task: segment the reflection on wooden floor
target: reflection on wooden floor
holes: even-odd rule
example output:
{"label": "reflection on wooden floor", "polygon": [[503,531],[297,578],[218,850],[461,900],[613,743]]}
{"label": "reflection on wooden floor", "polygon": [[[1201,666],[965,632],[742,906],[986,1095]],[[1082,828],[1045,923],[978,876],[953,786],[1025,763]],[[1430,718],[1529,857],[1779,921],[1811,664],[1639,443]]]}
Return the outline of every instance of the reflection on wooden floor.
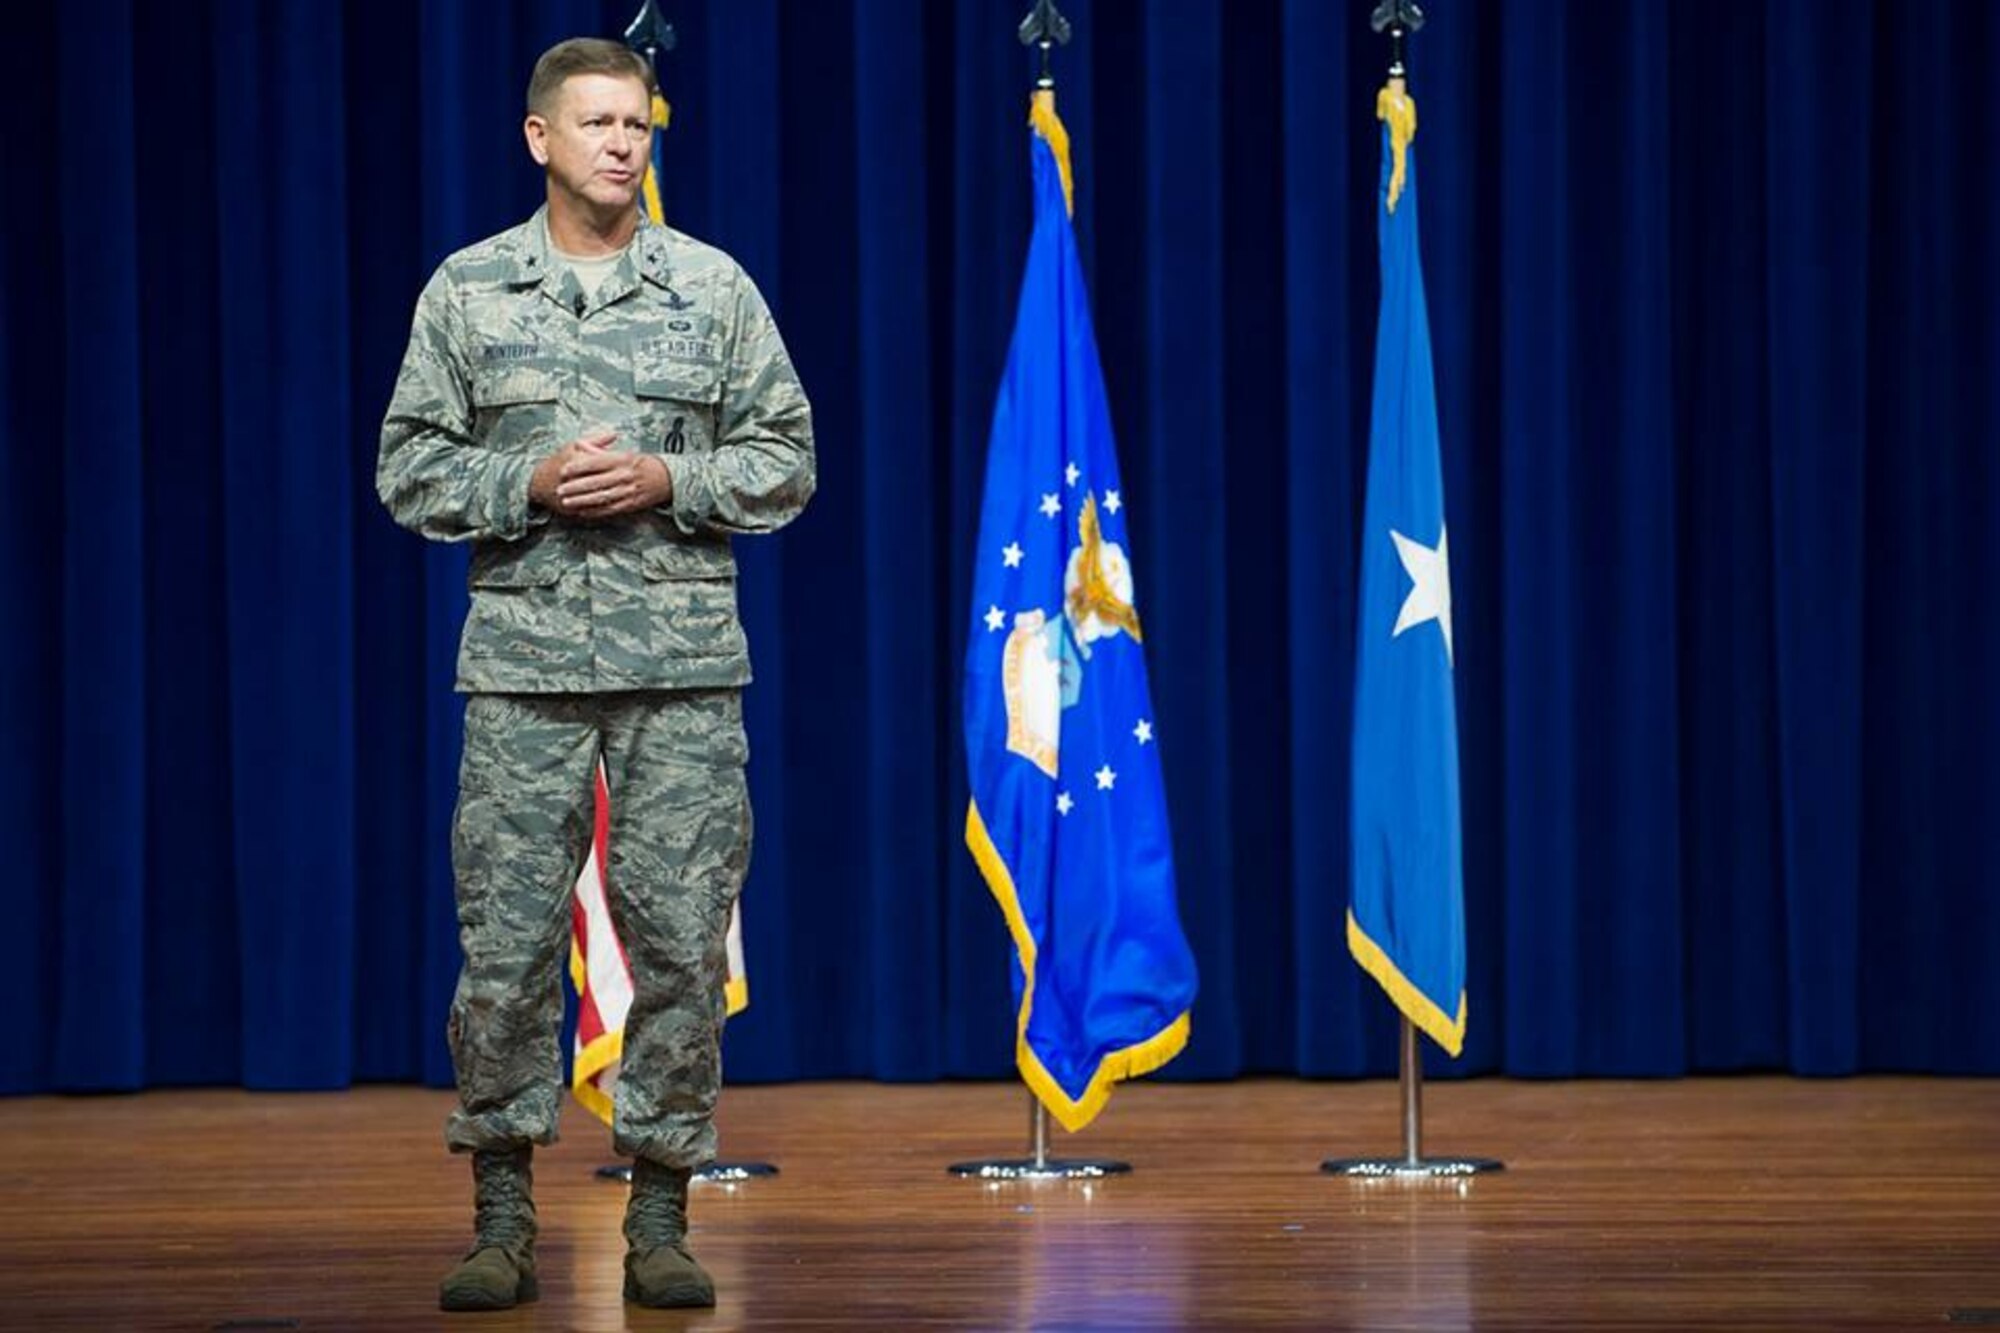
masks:
{"label": "reflection on wooden floor", "polygon": [[1129,1159],[1135,1173],[1093,1184],[995,1185],[947,1177],[947,1163],[1025,1148],[1025,1095],[1015,1086],[811,1084],[731,1089],[723,1107],[725,1154],[776,1160],[781,1177],[697,1195],[694,1244],[723,1291],[717,1311],[674,1315],[625,1308],[619,1300],[623,1187],[595,1179],[609,1136],[572,1107],[563,1143],[538,1155],[543,1300],[514,1314],[445,1317],[434,1310],[435,1281],[465,1247],[469,1210],[467,1167],[439,1146],[449,1094],[395,1087],[292,1096],[213,1091],[0,1101],[0,1327],[11,1328],[1145,1328],[1918,1328],[2000,1320],[2000,1083],[1979,1080],[1742,1078],[1653,1083],[1433,1083],[1427,1090],[1431,1149],[1504,1157],[1505,1174],[1417,1187],[1320,1175],[1320,1158],[1396,1150],[1395,1086],[1277,1081],[1128,1087],[1086,1135],[1057,1137],[1059,1148]]}

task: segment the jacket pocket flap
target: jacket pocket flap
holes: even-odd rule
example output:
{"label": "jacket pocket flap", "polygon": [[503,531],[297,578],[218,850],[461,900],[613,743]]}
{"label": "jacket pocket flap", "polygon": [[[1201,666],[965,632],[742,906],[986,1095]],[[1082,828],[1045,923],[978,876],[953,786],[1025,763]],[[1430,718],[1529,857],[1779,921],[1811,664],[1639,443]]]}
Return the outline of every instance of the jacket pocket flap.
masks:
{"label": "jacket pocket flap", "polygon": [[564,572],[563,553],[558,549],[537,543],[533,545],[509,545],[482,549],[474,553],[469,573],[469,585],[473,588],[504,588],[549,587],[558,583]]}
{"label": "jacket pocket flap", "polygon": [[719,367],[698,362],[642,356],[634,364],[635,391],[639,397],[669,399],[712,406],[721,400],[722,382]]}
{"label": "jacket pocket flap", "polygon": [[641,570],[648,580],[732,580],[736,577],[732,552],[725,545],[707,545],[668,541],[646,547],[642,557]]}
{"label": "jacket pocket flap", "polygon": [[559,397],[560,377],[549,370],[530,366],[515,366],[475,373],[472,382],[472,396],[476,407],[494,407],[535,402],[552,402]]}

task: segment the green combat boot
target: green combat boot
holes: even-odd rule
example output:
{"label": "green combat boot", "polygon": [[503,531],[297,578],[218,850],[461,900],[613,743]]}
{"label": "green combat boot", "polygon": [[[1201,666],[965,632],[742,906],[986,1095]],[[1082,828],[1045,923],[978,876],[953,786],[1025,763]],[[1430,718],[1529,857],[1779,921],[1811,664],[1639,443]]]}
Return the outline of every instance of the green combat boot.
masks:
{"label": "green combat boot", "polygon": [[685,1249],[687,1192],[691,1173],[688,1169],[666,1167],[642,1158],[635,1161],[632,1189],[623,1227],[629,1248],[625,1260],[624,1299],[649,1308],[711,1307],[716,1303],[713,1281]]}
{"label": "green combat boot", "polygon": [[447,1311],[502,1310],[538,1298],[533,1253],[537,1225],[532,1197],[531,1146],[507,1151],[480,1151],[473,1154],[475,1193],[475,1239],[473,1251],[445,1277],[440,1287],[440,1308]]}

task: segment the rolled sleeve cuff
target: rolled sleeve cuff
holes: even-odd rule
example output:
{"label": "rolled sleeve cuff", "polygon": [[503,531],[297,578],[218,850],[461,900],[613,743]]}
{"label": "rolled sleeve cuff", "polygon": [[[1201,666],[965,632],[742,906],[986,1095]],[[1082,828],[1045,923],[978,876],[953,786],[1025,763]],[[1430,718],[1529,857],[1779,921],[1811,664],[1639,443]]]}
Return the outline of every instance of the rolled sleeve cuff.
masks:
{"label": "rolled sleeve cuff", "polygon": [[673,486],[673,495],[668,507],[669,514],[678,529],[686,535],[695,535],[704,527],[714,510],[713,483],[709,468],[704,460],[687,456],[671,458],[667,463]]}
{"label": "rolled sleeve cuff", "polygon": [[489,526],[493,536],[502,540],[517,540],[531,528],[548,521],[548,515],[534,509],[529,498],[529,490],[537,460],[530,458],[508,458],[494,464],[491,478],[492,490],[488,497]]}

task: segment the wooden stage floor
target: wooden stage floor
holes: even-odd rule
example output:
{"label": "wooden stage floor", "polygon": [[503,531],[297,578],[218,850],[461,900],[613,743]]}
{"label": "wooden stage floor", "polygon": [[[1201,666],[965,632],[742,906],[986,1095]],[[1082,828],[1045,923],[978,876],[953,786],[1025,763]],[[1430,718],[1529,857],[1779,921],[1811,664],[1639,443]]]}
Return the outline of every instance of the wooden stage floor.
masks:
{"label": "wooden stage floor", "polygon": [[439,1146],[448,1093],[379,1087],[329,1094],[157,1092],[133,1096],[0,1100],[0,1327],[117,1329],[920,1328],[1840,1329],[2000,1325],[2000,1081],[1886,1078],[1829,1081],[1738,1078],[1648,1083],[1475,1081],[1427,1088],[1431,1150],[1501,1156],[1506,1173],[1447,1184],[1356,1183],[1317,1172],[1322,1156],[1394,1151],[1397,1127],[1394,1084],[1273,1081],[1127,1087],[1085,1135],[1057,1137],[1061,1149],[1129,1158],[1135,1174],[1094,1184],[995,1185],[948,1178],[946,1163],[1023,1148],[1026,1095],[1015,1085],[802,1084],[729,1090],[722,1119],[726,1155],[776,1159],[779,1178],[697,1193],[694,1244],[722,1288],[718,1310],[684,1315],[627,1309],[620,1300],[622,1187],[593,1177],[608,1158],[608,1136],[572,1106],[563,1143],[538,1155],[543,1300],[510,1314],[441,1316],[434,1283],[465,1247],[469,1209],[467,1168]]}

